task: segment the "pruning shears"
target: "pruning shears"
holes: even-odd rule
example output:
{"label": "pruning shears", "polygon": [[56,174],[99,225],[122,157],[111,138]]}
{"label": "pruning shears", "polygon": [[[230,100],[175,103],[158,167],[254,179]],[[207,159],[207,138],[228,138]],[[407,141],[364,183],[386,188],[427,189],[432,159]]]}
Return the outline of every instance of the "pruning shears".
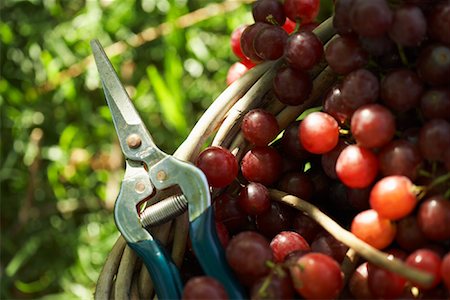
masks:
{"label": "pruning shears", "polygon": [[[160,150],[155,144],[152,137],[137,112],[132,102],[101,45],[96,39],[91,44],[95,61],[99,72],[106,100],[110,110],[122,151],[126,159],[126,167],[119,194],[115,203],[114,216],[117,227],[131,248],[141,257],[149,272],[159,299],[181,299],[183,285],[179,271],[162,244],[145,229],[145,225],[162,223],[187,210],[189,217],[189,231],[193,249],[206,275],[214,277],[224,285],[230,299],[244,299],[244,294],[226,262],[223,249],[217,236],[211,203],[209,187],[204,173],[191,163],[180,160]],[[176,186],[181,193],[150,205],[142,214],[142,207],[152,199],[158,192]]]}

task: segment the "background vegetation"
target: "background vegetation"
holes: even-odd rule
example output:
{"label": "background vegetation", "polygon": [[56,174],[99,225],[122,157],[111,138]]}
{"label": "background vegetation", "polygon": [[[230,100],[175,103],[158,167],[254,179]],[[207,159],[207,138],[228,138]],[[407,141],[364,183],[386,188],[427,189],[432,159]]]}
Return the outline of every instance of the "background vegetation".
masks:
{"label": "background vegetation", "polygon": [[175,150],[213,99],[226,87],[225,79],[228,68],[235,60],[229,46],[229,34],[240,24],[251,22],[250,6],[239,1],[187,0],[119,0],[24,1],[2,0],[0,6],[1,75],[0,82],[1,129],[0,169],[1,195],[1,261],[0,267],[1,291],[0,298],[44,298],[48,299],[91,298],[99,272],[107,255],[118,235],[112,216],[112,209],[123,173],[123,160],[95,66],[87,58],[91,53],[89,40],[98,38],[111,57],[137,108],[161,149],[170,153]]}

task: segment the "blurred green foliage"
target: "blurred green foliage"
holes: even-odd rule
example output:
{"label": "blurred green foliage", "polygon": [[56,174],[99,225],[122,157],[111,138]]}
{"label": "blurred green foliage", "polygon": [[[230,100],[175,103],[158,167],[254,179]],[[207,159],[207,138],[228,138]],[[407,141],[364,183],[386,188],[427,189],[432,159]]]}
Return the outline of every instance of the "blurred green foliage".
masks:
{"label": "blurred green foliage", "polygon": [[[100,86],[96,68],[92,63],[68,76],[66,70],[80,65],[91,52],[89,41],[97,37],[104,46],[128,40],[138,33],[166,22],[170,24],[182,16],[217,1],[207,0],[123,0],[22,1],[2,0],[0,6],[1,75],[0,82],[1,128],[0,171],[1,193],[1,231],[0,298],[91,298],[98,275],[109,251],[118,236],[113,220],[112,208],[123,173],[123,161],[109,112]],[[111,59],[139,111],[161,150],[172,153],[183,140],[211,101],[226,87],[225,79],[228,68],[235,60],[229,46],[229,34],[238,25],[251,22],[250,5],[243,5],[230,12],[225,12],[182,29],[177,29],[139,47],[129,47]]]}

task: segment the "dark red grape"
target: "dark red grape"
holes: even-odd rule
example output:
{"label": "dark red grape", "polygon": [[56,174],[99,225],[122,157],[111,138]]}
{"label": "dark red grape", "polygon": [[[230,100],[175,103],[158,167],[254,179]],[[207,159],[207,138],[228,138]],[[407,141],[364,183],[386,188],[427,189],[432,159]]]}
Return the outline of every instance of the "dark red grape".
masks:
{"label": "dark red grape", "polygon": [[226,258],[228,263],[232,270],[241,275],[246,276],[252,276],[254,280],[258,279],[266,275],[270,272],[267,262],[273,260],[273,255],[269,243],[263,235],[253,231],[244,231],[234,236],[230,241],[226,249]]}
{"label": "dark red grape", "polygon": [[248,26],[247,26],[244,30],[241,35],[240,42],[242,53],[252,61],[256,63],[261,62],[262,58],[257,55],[255,50],[254,47],[254,41],[257,34],[264,28],[271,25],[261,22],[257,22],[253,24]]}
{"label": "dark red grape", "polygon": [[369,300],[375,298],[371,292],[368,285],[368,272],[367,268],[368,262],[364,262],[356,268],[356,270],[352,273],[348,283],[348,287],[351,294],[357,299],[365,299]]}
{"label": "dark red grape", "polygon": [[351,132],[358,145],[368,148],[376,148],[381,147],[388,143],[394,136],[396,129],[394,115],[385,107],[379,104],[369,104],[359,107],[353,114],[351,120]]}
{"label": "dark red grape", "polygon": [[365,37],[361,36],[359,39],[360,43],[362,47],[367,53],[376,57],[379,57],[384,55],[388,55],[394,51],[395,50],[396,50],[394,42],[386,35],[381,35],[383,36],[373,37]]}
{"label": "dark red grape", "polygon": [[246,214],[240,210],[237,202],[237,198],[232,197],[227,194],[223,194],[214,199],[214,203],[215,219],[220,222],[224,224],[229,232],[233,233],[241,230],[247,226],[249,222]]}
{"label": "dark red grape", "polygon": [[215,222],[217,235],[222,246],[224,249],[228,245],[230,237],[229,234],[228,230],[224,223],[216,220]]}
{"label": "dark red grape", "polygon": [[332,70],[339,74],[344,75],[350,73],[350,72],[363,67],[367,64],[368,60],[368,56],[367,54],[360,45],[356,37],[350,36],[339,36],[329,42],[325,49],[325,57],[328,63]]}
{"label": "dark red grape", "polygon": [[356,145],[349,145],[342,150],[336,162],[336,172],[339,179],[347,186],[351,188],[364,188],[369,186],[375,179],[378,173],[378,157],[371,151],[363,147]]}
{"label": "dark red grape", "polygon": [[268,238],[271,239],[277,234],[282,231],[288,230],[291,228],[295,211],[294,209],[286,205],[282,204],[272,201],[270,210],[267,212],[256,216],[256,224],[258,231]]}
{"label": "dark red grape", "polygon": [[409,251],[413,251],[424,246],[429,242],[421,230],[418,225],[417,220],[415,215],[410,215],[402,219],[397,222],[397,231],[396,235],[395,240],[399,246],[405,250]]}
{"label": "dark red grape", "polygon": [[337,262],[331,257],[321,253],[315,253],[311,252],[302,256],[297,260],[296,264],[290,267],[290,273],[294,283],[294,287],[300,295],[306,299],[333,299],[337,297],[341,291],[344,285],[343,278],[344,277]]}
{"label": "dark red grape", "polygon": [[398,112],[405,112],[419,105],[420,99],[424,90],[423,83],[414,71],[407,69],[399,69],[388,73],[381,82],[381,98],[388,107]]}
{"label": "dark red grape", "polygon": [[271,240],[270,244],[274,257],[274,261],[280,263],[284,261],[288,254],[292,252],[300,250],[305,251],[311,250],[308,243],[301,235],[296,232],[292,231],[283,231],[279,233]]}
{"label": "dark red grape", "polygon": [[441,269],[441,273],[442,279],[447,289],[450,290],[450,252],[446,252],[448,253],[443,257],[442,262]]}
{"label": "dark red grape", "polygon": [[275,299],[293,299],[294,295],[294,290],[292,281],[288,273],[287,273],[282,270],[280,271],[274,270],[268,275],[262,278],[255,283],[252,287],[250,293],[251,293],[250,297],[252,300]]}
{"label": "dark red grape", "polygon": [[377,101],[379,94],[380,87],[378,78],[371,72],[366,69],[358,69],[348,74],[344,79],[342,83],[341,93],[342,101],[344,105],[352,110],[355,110],[364,105],[372,103]]}
{"label": "dark red grape", "polygon": [[279,58],[283,55],[285,47],[286,42],[288,38],[288,35],[285,30],[278,26],[266,26],[260,30],[256,34],[253,42],[253,46],[256,54],[259,57],[263,60],[274,60]]}
{"label": "dark red grape", "polygon": [[301,70],[306,70],[310,69],[314,66],[319,62],[323,55],[323,47],[322,43],[315,34],[309,31],[300,31],[289,36],[285,48],[285,53],[284,53],[286,61],[290,67]]}
{"label": "dark red grape", "polygon": [[294,218],[292,222],[292,226],[293,230],[300,234],[309,243],[311,243],[317,235],[322,229],[322,227],[313,219],[307,215],[301,212],[298,212]]}
{"label": "dark red grape", "polygon": [[330,151],[326,153],[324,153],[321,157],[321,164],[324,171],[329,177],[333,179],[337,179],[338,178],[336,172],[336,162],[341,152],[347,145],[343,140],[339,140],[337,145]]}
{"label": "dark red grape", "polygon": [[[379,299],[394,299],[400,297],[403,293],[405,286],[406,282],[405,278],[397,274],[375,265],[370,262],[367,267],[368,271],[368,285],[372,295]],[[389,254],[388,259],[392,259],[394,256]]]}
{"label": "dark red grape", "polygon": [[418,287],[423,290],[429,290],[437,286],[441,280],[441,269],[440,271],[441,263],[441,259],[439,255],[435,252],[431,250],[422,248],[413,252],[407,257],[405,261],[408,266],[413,267],[428,273],[432,275],[434,279],[431,284],[421,284],[413,282],[412,281],[413,285]]}
{"label": "dark red grape", "polygon": [[420,204],[417,214],[417,218],[418,224],[420,229],[428,239],[436,241],[444,241],[450,239],[450,202],[441,195],[437,195],[429,197]]}
{"label": "dark red grape", "polygon": [[241,170],[243,175],[248,181],[253,182],[257,182],[261,183],[265,185],[270,185],[277,181],[280,175],[281,171],[281,156],[275,149],[271,147],[266,146],[264,147],[256,147],[248,151],[244,156],[241,161]]}
{"label": "dark red grape", "polygon": [[352,29],[360,35],[370,37],[384,35],[391,25],[393,18],[393,13],[389,7],[387,1],[383,0],[373,0],[369,1],[363,0],[355,0],[350,11],[350,18]]}
{"label": "dark red grape", "polygon": [[432,38],[449,46],[450,46],[450,30],[448,30],[450,22],[450,1],[442,1],[434,6],[430,13],[428,14],[427,19],[428,29],[428,33]]}
{"label": "dark red grape", "polygon": [[319,13],[320,5],[320,0],[284,0],[284,10],[287,17],[293,21],[299,20],[303,23],[309,23],[313,21]]}
{"label": "dark red grape", "polygon": [[406,176],[412,180],[416,179],[419,170],[423,162],[423,160],[420,154],[418,147],[409,141],[402,139],[392,141],[382,148],[379,154],[380,168],[381,174],[385,176],[394,175],[401,175]]}
{"label": "dark red grape", "polygon": [[299,105],[305,102],[309,96],[312,89],[312,80],[309,75],[309,74],[303,71],[297,70],[287,67],[281,67],[277,72],[273,81],[273,90],[279,101],[287,105]]}
{"label": "dark red grape", "polygon": [[266,212],[270,209],[270,204],[271,202],[268,189],[264,185],[255,182],[251,182],[245,186],[241,188],[238,200],[238,204],[242,210],[246,213],[250,215],[257,215]]}
{"label": "dark red grape", "polygon": [[391,26],[389,29],[389,35],[397,44],[408,47],[414,47],[420,45],[426,36],[427,29],[427,25],[425,17],[420,8],[416,6],[409,5],[405,5],[396,9],[394,14],[394,18]]}
{"label": "dark red grape", "polygon": [[298,172],[289,172],[284,174],[283,174],[277,184],[278,189],[287,193],[298,197],[307,201],[312,197],[314,189],[313,183],[311,179],[306,174]]}
{"label": "dark red grape", "polygon": [[419,147],[422,155],[425,159],[433,161],[434,160],[440,161],[444,158],[444,153],[450,151],[450,123],[442,119],[432,119],[425,123],[423,127],[420,129],[419,136]]}
{"label": "dark red grape", "polygon": [[357,189],[347,188],[347,197],[348,201],[353,208],[357,211],[361,211],[366,210],[370,208],[369,201],[371,186],[361,189]]}
{"label": "dark red grape", "polygon": [[183,290],[182,297],[183,300],[213,299],[229,299],[226,291],[223,285],[218,281],[214,278],[206,276],[197,276],[199,277],[194,277],[188,280],[185,285]]}
{"label": "dark red grape", "polygon": [[298,134],[300,121],[295,121],[288,125],[288,126],[285,130],[281,139],[281,147],[283,152],[292,157],[300,160],[308,158],[311,154],[304,149],[300,142],[298,138]]}
{"label": "dark red grape", "polygon": [[354,0],[336,0],[334,5],[333,26],[337,32],[338,34],[343,35],[349,34],[353,31],[352,29],[349,12],[353,5]]}
{"label": "dark red grape", "polygon": [[312,112],[306,116],[300,124],[299,131],[299,139],[304,149],[315,154],[322,154],[332,150],[337,145],[339,138],[339,127],[337,121],[333,117],[326,113],[322,112]]}
{"label": "dark red grape", "polygon": [[257,0],[253,5],[252,10],[252,14],[255,22],[264,22],[269,24],[282,26],[285,23],[286,17],[284,12],[282,3],[276,0]]}
{"label": "dark red grape", "polygon": [[338,83],[332,86],[330,90],[327,94],[324,100],[323,105],[323,111],[329,114],[334,117],[339,124],[343,124],[348,123],[354,110],[346,105],[344,97],[342,95],[342,83]]}
{"label": "dark red grape", "polygon": [[201,152],[198,157],[196,163],[197,167],[201,169],[205,174],[209,184],[213,187],[224,187],[230,184],[236,178],[238,171],[238,164],[235,156],[228,150],[222,147],[214,146],[210,146]]}
{"label": "dark red grape", "polygon": [[248,112],[244,117],[241,124],[241,129],[245,139],[251,143],[257,146],[266,146],[276,137],[279,132],[279,126],[276,117],[271,113],[262,109],[253,109]]}
{"label": "dark red grape", "polygon": [[422,96],[420,100],[420,109],[424,117],[428,119],[432,119],[436,118],[445,119],[450,122],[450,88],[433,88],[427,90]]}
{"label": "dark red grape", "polygon": [[314,240],[311,244],[311,250],[314,252],[322,253],[327,255],[335,259],[338,263],[342,263],[348,250],[347,246],[338,240],[326,231],[323,231],[316,236]]}
{"label": "dark red grape", "polygon": [[436,44],[429,46],[422,51],[418,59],[417,63],[417,67],[418,73],[422,79],[431,85],[435,86],[446,85],[450,84],[450,48],[441,44]]}

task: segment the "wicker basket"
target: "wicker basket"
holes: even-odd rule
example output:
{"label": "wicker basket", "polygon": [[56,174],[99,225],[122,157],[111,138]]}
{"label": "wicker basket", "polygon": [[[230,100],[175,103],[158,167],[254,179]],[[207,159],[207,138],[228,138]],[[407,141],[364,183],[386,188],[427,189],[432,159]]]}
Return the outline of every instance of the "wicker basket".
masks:
{"label": "wicker basket", "polygon": [[[309,72],[314,80],[312,91],[309,98],[300,106],[287,106],[278,101],[271,91],[272,81],[277,70],[284,62],[281,60],[265,62],[254,67],[226,89],[209,107],[195,126],[186,140],[174,154],[177,158],[188,161],[195,160],[208,139],[212,139],[212,145],[219,145],[227,148],[240,160],[248,147],[240,132],[240,122],[247,111],[259,107],[271,112],[276,116],[281,130],[283,130],[303,112],[309,108],[320,105],[325,92],[336,82],[337,76],[324,61]],[[116,242],[105,263],[98,280],[95,292],[95,299],[148,299],[154,297],[153,287],[147,270],[142,262],[128,246],[121,236]],[[314,219],[333,236],[348,246],[349,250],[341,266],[344,274],[349,275],[355,268],[359,256],[416,281],[426,281],[430,280],[428,275],[407,267],[400,260],[387,260],[387,255],[377,250],[355,237],[314,206],[298,198],[276,190],[270,190],[271,196],[273,200],[282,202],[306,213]],[[188,234],[188,221],[186,213],[176,219],[150,230],[153,236],[167,246],[175,263],[181,267],[185,253]],[[314,32],[325,45],[333,38],[335,33],[330,18],[317,27]],[[213,194],[221,192],[214,189]]]}

